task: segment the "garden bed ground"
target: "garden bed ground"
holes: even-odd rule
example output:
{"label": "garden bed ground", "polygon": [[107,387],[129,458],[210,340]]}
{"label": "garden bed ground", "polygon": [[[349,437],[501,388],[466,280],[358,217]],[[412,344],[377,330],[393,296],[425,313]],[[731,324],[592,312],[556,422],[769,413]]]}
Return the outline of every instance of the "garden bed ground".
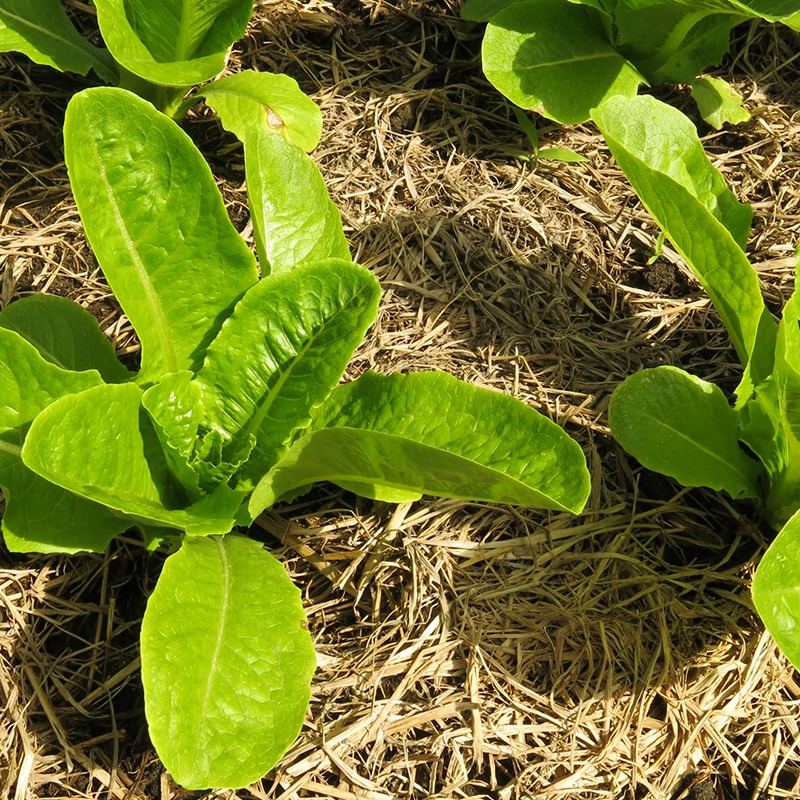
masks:
{"label": "garden bed ground", "polygon": [[[472,382],[514,394],[557,420],[583,445],[593,477],[593,493],[582,517],[442,500],[395,506],[376,504],[323,485],[301,503],[266,514],[253,532],[284,560],[303,592],[319,656],[311,707],[302,736],[273,774],[247,791],[189,794],[170,783],[147,740],[137,662],[137,626],[162,560],[123,538],[104,556],[38,557],[0,554],[0,797],[154,799],[197,797],[370,799],[487,797],[503,800],[589,798],[775,798],[800,796],[800,685],[751,610],[748,583],[770,535],[749,509],[712,492],[685,489],[641,469],[610,440],[605,415],[611,390],[626,376],[645,366],[677,364],[732,391],[739,379],[735,354],[708,300],[668,246],[651,265],[657,234],[593,127],[542,128],[542,138],[590,157],[583,165],[527,164],[504,154],[525,144],[511,112],[480,75],[480,28],[458,20],[456,0],[259,1],[247,38],[236,46],[231,66],[287,72],[320,103],[326,126],[315,156],[342,213],[356,259],[374,271],[385,289],[380,317],[350,371],[444,369]],[[0,60],[0,305],[34,291],[68,295],[94,312],[126,358],[136,359],[136,345],[88,250],[66,180],[60,132],[66,101],[88,82],[30,65],[24,57],[2,56]],[[758,24],[735,30],[734,57],[719,71],[744,92],[755,118],[743,127],[704,136],[705,146],[740,198],[756,206],[750,252],[776,314],[793,286],[793,249],[800,239],[800,37],[787,29]],[[241,149],[208,114],[195,113],[185,124],[223,186],[235,224],[248,236]],[[688,98],[674,90],[662,95],[693,115]]]}

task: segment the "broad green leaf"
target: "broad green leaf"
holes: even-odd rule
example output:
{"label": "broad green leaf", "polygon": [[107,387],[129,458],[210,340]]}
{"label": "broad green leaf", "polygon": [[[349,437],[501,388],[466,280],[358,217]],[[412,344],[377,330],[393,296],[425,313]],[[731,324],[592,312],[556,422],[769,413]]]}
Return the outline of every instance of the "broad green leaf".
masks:
{"label": "broad green leaf", "polygon": [[[593,118],[643,203],[648,209],[658,201],[657,189],[668,186],[671,196],[687,197],[701,205],[704,216],[711,215],[726,228],[741,250],[745,250],[753,216],[752,207],[739,201],[729,188],[723,176],[711,163],[690,120],[678,110],[649,96],[631,98],[615,97],[593,110]],[[676,227],[680,221],[670,205],[663,201],[664,209],[655,219],[669,236],[668,222]],[[748,265],[747,275],[753,283],[753,269]]]}
{"label": "broad green leaf", "polygon": [[731,407],[718,387],[670,365],[641,371],[627,378],[613,393],[609,410],[609,423],[613,434],[623,448],[647,468],[675,478],[684,486],[703,486],[726,491],[734,498],[755,498],[759,495],[756,483],[761,466],[745,454],[738,444],[738,414]]}
{"label": "broad green leaf", "polygon": [[198,93],[217,114],[223,126],[243,142],[251,131],[261,128],[278,133],[308,153],[318,145],[322,129],[322,118],[318,105],[301,91],[296,81],[287,75],[245,70],[238,73],[223,77],[202,87]]}
{"label": "broad green leaf", "polygon": [[692,81],[692,95],[704,120],[717,129],[722,129],[727,123],[736,124],[747,122],[751,117],[750,113],[742,106],[743,98],[728,82],[718,78],[703,76]]}
{"label": "broad green leaf", "polygon": [[65,370],[44,359],[36,348],[15,331],[0,326],[0,396],[2,400],[0,407],[0,431],[14,431],[16,437],[18,430],[28,425],[45,408],[55,400],[69,394],[80,392],[103,383],[97,371],[74,372]]}
{"label": "broad green leaf", "polygon": [[103,552],[114,537],[132,527],[132,522],[114,514],[108,508],[85,499],[41,478],[23,465],[18,456],[12,462],[4,454],[0,454],[0,484],[3,488],[6,504],[2,522],[3,537],[8,551],[23,553],[51,553]]}
{"label": "broad green leaf", "polygon": [[200,388],[193,380],[193,374],[187,371],[167,375],[143,393],[142,402],[150,417],[172,472],[186,490],[190,499],[197,500],[200,496],[199,475],[191,466],[198,435],[198,428],[202,413]]}
{"label": "broad green leaf", "polygon": [[229,46],[243,35],[252,12],[253,0],[159,0],[95,0],[101,33],[112,55],[127,70],[153,83],[168,86],[191,86],[211,79],[224,68]]}
{"label": "broad green leaf", "polygon": [[129,383],[99,386],[57,399],[38,415],[31,426],[22,449],[23,463],[43,478],[67,490],[119,512],[134,520],[157,526],[178,528],[193,536],[229,532],[242,496],[224,487],[185,508],[173,507],[177,501],[176,488],[165,484],[166,466],[158,463],[157,458],[163,459],[155,433],[141,405],[141,389]]}
{"label": "broad green leaf", "polygon": [[68,105],[65,126],[65,149],[71,184],[87,236],[117,298],[136,329],[142,344],[142,368],[138,379],[144,384],[155,382],[165,374],[199,367],[204,351],[237,300],[257,279],[255,259],[231,224],[207,164],[186,134],[148,103],[122,90],[96,87],[77,94]]}
{"label": "broad green leaf", "polygon": [[291,272],[269,276],[248,291],[209,348],[205,362],[196,379],[202,391],[206,425],[220,434],[226,442],[223,460],[228,461],[227,452],[236,452],[251,437],[257,441],[244,472],[257,481],[278,459],[296,433],[310,423],[312,408],[320,404],[339,380],[351,356],[375,318],[379,297],[379,283],[366,269],[342,260],[301,266]]}
{"label": "broad green leaf", "polygon": [[150,737],[173,779],[188,790],[215,787],[241,788],[258,780],[275,765],[296,738],[305,717],[316,659],[299,592],[280,563],[256,542],[237,535],[187,540],[178,552],[168,558],[145,612],[141,633],[141,667]]}
{"label": "broad green leaf", "polygon": [[[748,367],[754,385],[766,379],[771,371],[776,326],[762,299],[757,276],[743,251],[752,213],[751,209],[738,203],[704,154],[692,125],[680,112],[650,97],[627,98],[615,97],[593,110],[593,116],[611,151],[635,189],[641,201],[690,266],[712,300],[732,339],[742,363]],[[751,387],[742,394],[749,398]]]}
{"label": "broad green leaf", "polygon": [[762,557],[755,574],[752,590],[753,603],[769,632],[782,651],[796,668],[800,668],[800,557],[800,511],[788,521]]}
{"label": "broad green leaf", "polygon": [[38,477],[21,462],[21,451],[30,424],[43,409],[59,398],[101,384],[97,371],[73,372],[64,370],[45,360],[34,347],[14,331],[0,327],[0,395],[3,399],[0,409],[0,483],[7,503],[1,524],[7,547],[15,552],[76,552],[82,550],[103,551],[112,537],[130,526],[104,508],[72,494]]}
{"label": "broad green leaf", "polygon": [[20,299],[0,311],[0,327],[15,331],[36,347],[42,357],[61,368],[76,371],[96,369],[107,384],[126,381],[132,376],[116,357],[112,344],[103,334],[96,319],[78,304],[65,298],[53,295],[37,294]]}
{"label": "broad green leaf", "polygon": [[249,205],[258,255],[263,275],[292,269],[302,262],[317,261],[329,258],[351,260],[349,248],[343,231],[340,213],[329,197],[323,178],[312,159],[290,142],[261,128],[248,132],[245,142],[245,165]]}
{"label": "broad green leaf", "polygon": [[487,28],[482,48],[484,73],[495,87],[516,104],[562,123],[579,123],[590,119],[590,110],[612,95],[634,96],[646,79],[608,42],[600,11],[560,0],[523,0],[509,6],[492,18]]}
{"label": "broad green leaf", "polygon": [[694,0],[648,0],[644,2],[624,2],[617,3],[614,13],[615,41],[621,53],[629,59],[651,83],[674,82],[689,82],[710,66],[719,64],[729,47],[730,29],[747,18],[736,12],[726,0],[720,3]]}
{"label": "broad green leaf", "polygon": [[113,61],[105,50],[95,47],[80,35],[67,16],[59,0],[0,0],[0,52],[14,51],[22,53],[37,63],[84,75],[92,68],[104,81],[115,82],[117,75]]}
{"label": "broad green leaf", "polygon": [[443,373],[396,374],[388,377],[369,372],[355,382],[336,388],[313,422],[316,429],[298,440],[280,462],[258,485],[249,504],[252,516],[298,488],[324,479],[384,500],[424,494],[581,512],[589,493],[589,477],[581,447],[556,424],[514,398],[467,384]]}

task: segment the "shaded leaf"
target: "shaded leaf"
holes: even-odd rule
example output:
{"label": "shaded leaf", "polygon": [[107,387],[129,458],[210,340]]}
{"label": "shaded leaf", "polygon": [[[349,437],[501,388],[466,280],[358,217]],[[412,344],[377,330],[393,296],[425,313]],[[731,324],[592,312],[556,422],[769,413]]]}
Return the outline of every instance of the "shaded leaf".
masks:
{"label": "shaded leaf", "polygon": [[73,372],[65,371],[42,358],[36,349],[16,332],[0,327],[0,396],[3,400],[0,410],[0,480],[6,503],[2,524],[6,545],[10,550],[20,552],[76,552],[82,550],[102,552],[113,536],[129,527],[130,523],[120,520],[103,507],[76,496],[38,477],[21,462],[21,451],[30,424],[42,410],[59,398],[101,384],[97,371]]}
{"label": "shaded leaf", "polygon": [[750,112],[742,106],[743,98],[728,82],[721,79],[708,76],[702,76],[692,81],[692,95],[704,120],[717,129],[721,129],[726,123],[735,124],[746,122],[751,118]]}
{"label": "shaded leaf", "polygon": [[81,36],[67,16],[59,0],[0,0],[0,52],[14,51],[22,53],[37,63],[84,75],[92,68],[103,80],[114,82],[118,75],[112,60],[106,51],[93,45]]}
{"label": "shaded leaf", "polygon": [[509,6],[491,18],[483,43],[483,67],[487,78],[507,97],[519,106],[536,111],[561,123],[579,123],[590,119],[590,110],[612,95],[634,96],[645,78],[609,43],[600,13],[594,9],[560,0],[524,0]]}
{"label": "shaded leaf", "polygon": [[785,471],[790,456],[788,445],[784,431],[776,382],[771,378],[757,386],[752,396],[741,408],[739,423],[739,438],[758,458],[764,466],[771,481]]}
{"label": "shaded leaf", "polygon": [[104,506],[85,499],[41,478],[24,466],[18,456],[11,460],[3,452],[0,456],[0,481],[6,503],[2,524],[3,536],[7,549],[12,552],[63,553],[71,554],[84,551],[102,553],[114,537],[132,527],[132,521],[117,516]]}
{"label": "shaded leaf", "polygon": [[772,22],[781,22],[794,30],[800,30],[800,11],[797,6],[796,0],[731,0],[737,9],[747,10],[753,17],[759,17]]}
{"label": "shaded leaf", "polygon": [[107,384],[128,380],[132,376],[116,357],[112,344],[103,334],[95,318],[75,302],[55,295],[38,294],[26,297],[12,303],[0,312],[0,327],[15,331],[36,347],[42,357],[61,368],[76,371],[96,369]]}
{"label": "shaded leaf", "polygon": [[712,65],[718,65],[728,50],[731,28],[746,19],[745,15],[737,14],[729,0],[703,0],[702,4],[694,0],[648,0],[648,2],[621,2],[616,5],[613,14],[616,33],[615,42],[623,54],[630,59],[651,83],[673,82],[680,83],[689,82]]}
{"label": "shaded leaf", "polygon": [[[772,412],[770,421],[777,417],[774,423],[778,429],[773,434],[773,442],[757,443],[767,449],[771,443],[778,451],[780,459],[772,459],[770,475],[769,490],[766,501],[767,518],[774,527],[779,528],[800,508],[800,297],[796,289],[784,308],[776,343],[774,372],[769,386],[774,390],[767,395],[773,400],[768,409]],[[756,397],[761,399],[761,411],[765,405],[762,385]],[[770,431],[768,427],[765,431],[759,430],[765,440]]]}
{"label": "shaded leaf", "polygon": [[762,467],[742,451],[738,444],[738,415],[731,407],[718,387],[670,365],[639,371],[626,379],[614,392],[609,409],[609,423],[613,434],[623,448],[647,468],[673,477],[686,486],[703,486],[726,491],[734,498],[758,497],[757,479]]}

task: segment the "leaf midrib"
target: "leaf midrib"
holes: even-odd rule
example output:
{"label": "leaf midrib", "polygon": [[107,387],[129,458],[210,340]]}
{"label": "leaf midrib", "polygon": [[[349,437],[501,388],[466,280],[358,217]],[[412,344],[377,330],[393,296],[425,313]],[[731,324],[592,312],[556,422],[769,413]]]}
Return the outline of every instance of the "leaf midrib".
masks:
{"label": "leaf midrib", "polygon": [[516,74],[534,71],[540,69],[565,65],[587,61],[597,60],[618,59],[622,57],[615,51],[603,53],[591,53],[580,56],[576,56],[565,59],[561,59],[547,62],[541,62],[528,66],[516,66],[510,71]]}
{"label": "leaf midrib", "polygon": [[18,458],[21,458],[21,452],[22,448],[20,446],[14,445],[0,438],[0,451],[5,452],[9,454]]}
{"label": "leaf midrib", "polygon": [[[362,291],[358,291],[330,317],[323,324],[313,336],[308,339],[303,347],[297,351],[286,369],[279,373],[278,381],[262,398],[260,402],[256,404],[256,410],[249,420],[230,440],[234,441],[240,441],[240,437],[245,438],[249,435],[255,436],[267,414],[279,397],[281,391],[293,374],[294,370],[312,348],[321,335],[338,322],[339,318],[361,299]],[[275,437],[270,437],[273,442]]]}
{"label": "leaf midrib", "polygon": [[135,246],[133,238],[129,232],[108,178],[107,171],[99,152],[99,146],[95,140],[91,145],[99,167],[100,175],[116,223],[135,268],[136,274],[143,289],[146,302],[154,319],[156,334],[161,344],[161,349],[166,365],[165,372],[179,372],[177,355],[172,341],[168,335],[168,325],[159,301],[155,287]]}
{"label": "leaf midrib", "polygon": [[730,470],[741,479],[744,485],[748,488],[752,486],[752,480],[744,472],[740,471],[737,467],[721,457],[715,451],[705,447],[696,440],[685,434],[679,430],[665,423],[660,419],[653,416],[648,417],[655,425],[668,431],[672,434],[682,439],[704,454],[708,455],[713,460]]}
{"label": "leaf midrib", "polygon": [[181,16],[179,24],[178,34],[176,40],[174,55],[176,61],[184,61],[188,59],[189,27],[189,0],[182,0]]}
{"label": "leaf midrib", "polygon": [[202,705],[199,718],[201,726],[205,723],[206,715],[209,701],[212,695],[212,685],[215,679],[224,640],[230,605],[230,594],[231,582],[229,561],[221,538],[212,539],[218,548],[222,565],[222,596],[220,604],[219,622],[216,628],[217,632],[217,637],[215,642],[203,695]]}

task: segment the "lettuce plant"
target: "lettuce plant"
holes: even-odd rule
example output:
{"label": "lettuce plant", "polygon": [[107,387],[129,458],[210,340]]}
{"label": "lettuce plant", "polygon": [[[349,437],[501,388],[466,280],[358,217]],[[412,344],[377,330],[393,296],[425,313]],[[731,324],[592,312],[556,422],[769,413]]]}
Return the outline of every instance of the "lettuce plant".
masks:
{"label": "lettuce plant", "polygon": [[[321,117],[315,104],[301,92],[294,80],[287,76],[248,71],[212,80],[224,69],[231,44],[242,37],[253,10],[252,0],[94,0],[98,23],[106,48],[93,45],[77,31],[59,0],[0,0],[0,52],[18,51],[40,64],[85,75],[92,69],[105,83],[121,86],[151,101],[158,109],[177,119],[202,97],[218,113],[224,126],[242,139],[241,130],[266,125],[283,134],[308,152],[316,146],[321,130]],[[186,99],[187,91],[199,84],[205,85]]]}
{"label": "lettuce plant", "polygon": [[351,355],[375,318],[380,294],[377,279],[350,259],[338,214],[313,163],[298,147],[263,128],[250,133],[250,199],[264,258],[260,264],[230,223],[209,169],[187,136],[149,103],[119,88],[93,88],[75,95],[66,111],[65,146],[69,177],[89,243],[141,341],[141,368],[132,373],[120,364],[91,314],[64,298],[38,295],[20,299],[0,312],[0,481],[7,503],[2,525],[7,547],[18,552],[102,551],[117,533],[136,527],[151,548],[166,542],[173,548],[147,606],[141,630],[141,668],[150,738],[173,777],[186,788],[241,787],[258,779],[276,763],[297,735],[306,711],[316,658],[297,589],[275,558],[241,532],[268,506],[298,496],[318,481],[328,481],[371,498],[394,502],[417,499],[424,493],[579,512],[587,499],[590,481],[581,449],[556,424],[516,399],[436,373],[382,376],[371,372],[338,386]]}
{"label": "lettuce plant", "polygon": [[727,122],[737,123],[749,119],[749,114],[741,105],[742,98],[722,79],[699,76],[711,65],[718,65],[728,49],[731,28],[752,18],[778,22],[800,31],[800,11],[795,0],[599,0],[467,0],[462,9],[463,18],[489,22],[483,44],[483,69],[490,82],[514,103],[557,121],[570,124],[588,121],[591,109],[613,95],[635,96],[641,84],[676,83],[691,84],[692,94],[705,121],[718,128]]}
{"label": "lettuce plant", "polygon": [[672,476],[686,486],[706,486],[755,503],[761,514],[779,533],[761,560],[753,584],[753,600],[769,631],[794,665],[800,667],[800,375],[800,295],[797,278],[794,293],[784,308],[778,325],[764,304],[756,273],[744,252],[752,216],[751,208],[738,202],[704,153],[693,127],[681,113],[649,97],[614,97],[594,110],[593,115],[614,155],[645,205],[708,292],[732,339],[744,369],[733,406],[718,386],[670,365],[645,369],[627,378],[613,393],[609,410],[610,429],[621,445],[647,468]]}

